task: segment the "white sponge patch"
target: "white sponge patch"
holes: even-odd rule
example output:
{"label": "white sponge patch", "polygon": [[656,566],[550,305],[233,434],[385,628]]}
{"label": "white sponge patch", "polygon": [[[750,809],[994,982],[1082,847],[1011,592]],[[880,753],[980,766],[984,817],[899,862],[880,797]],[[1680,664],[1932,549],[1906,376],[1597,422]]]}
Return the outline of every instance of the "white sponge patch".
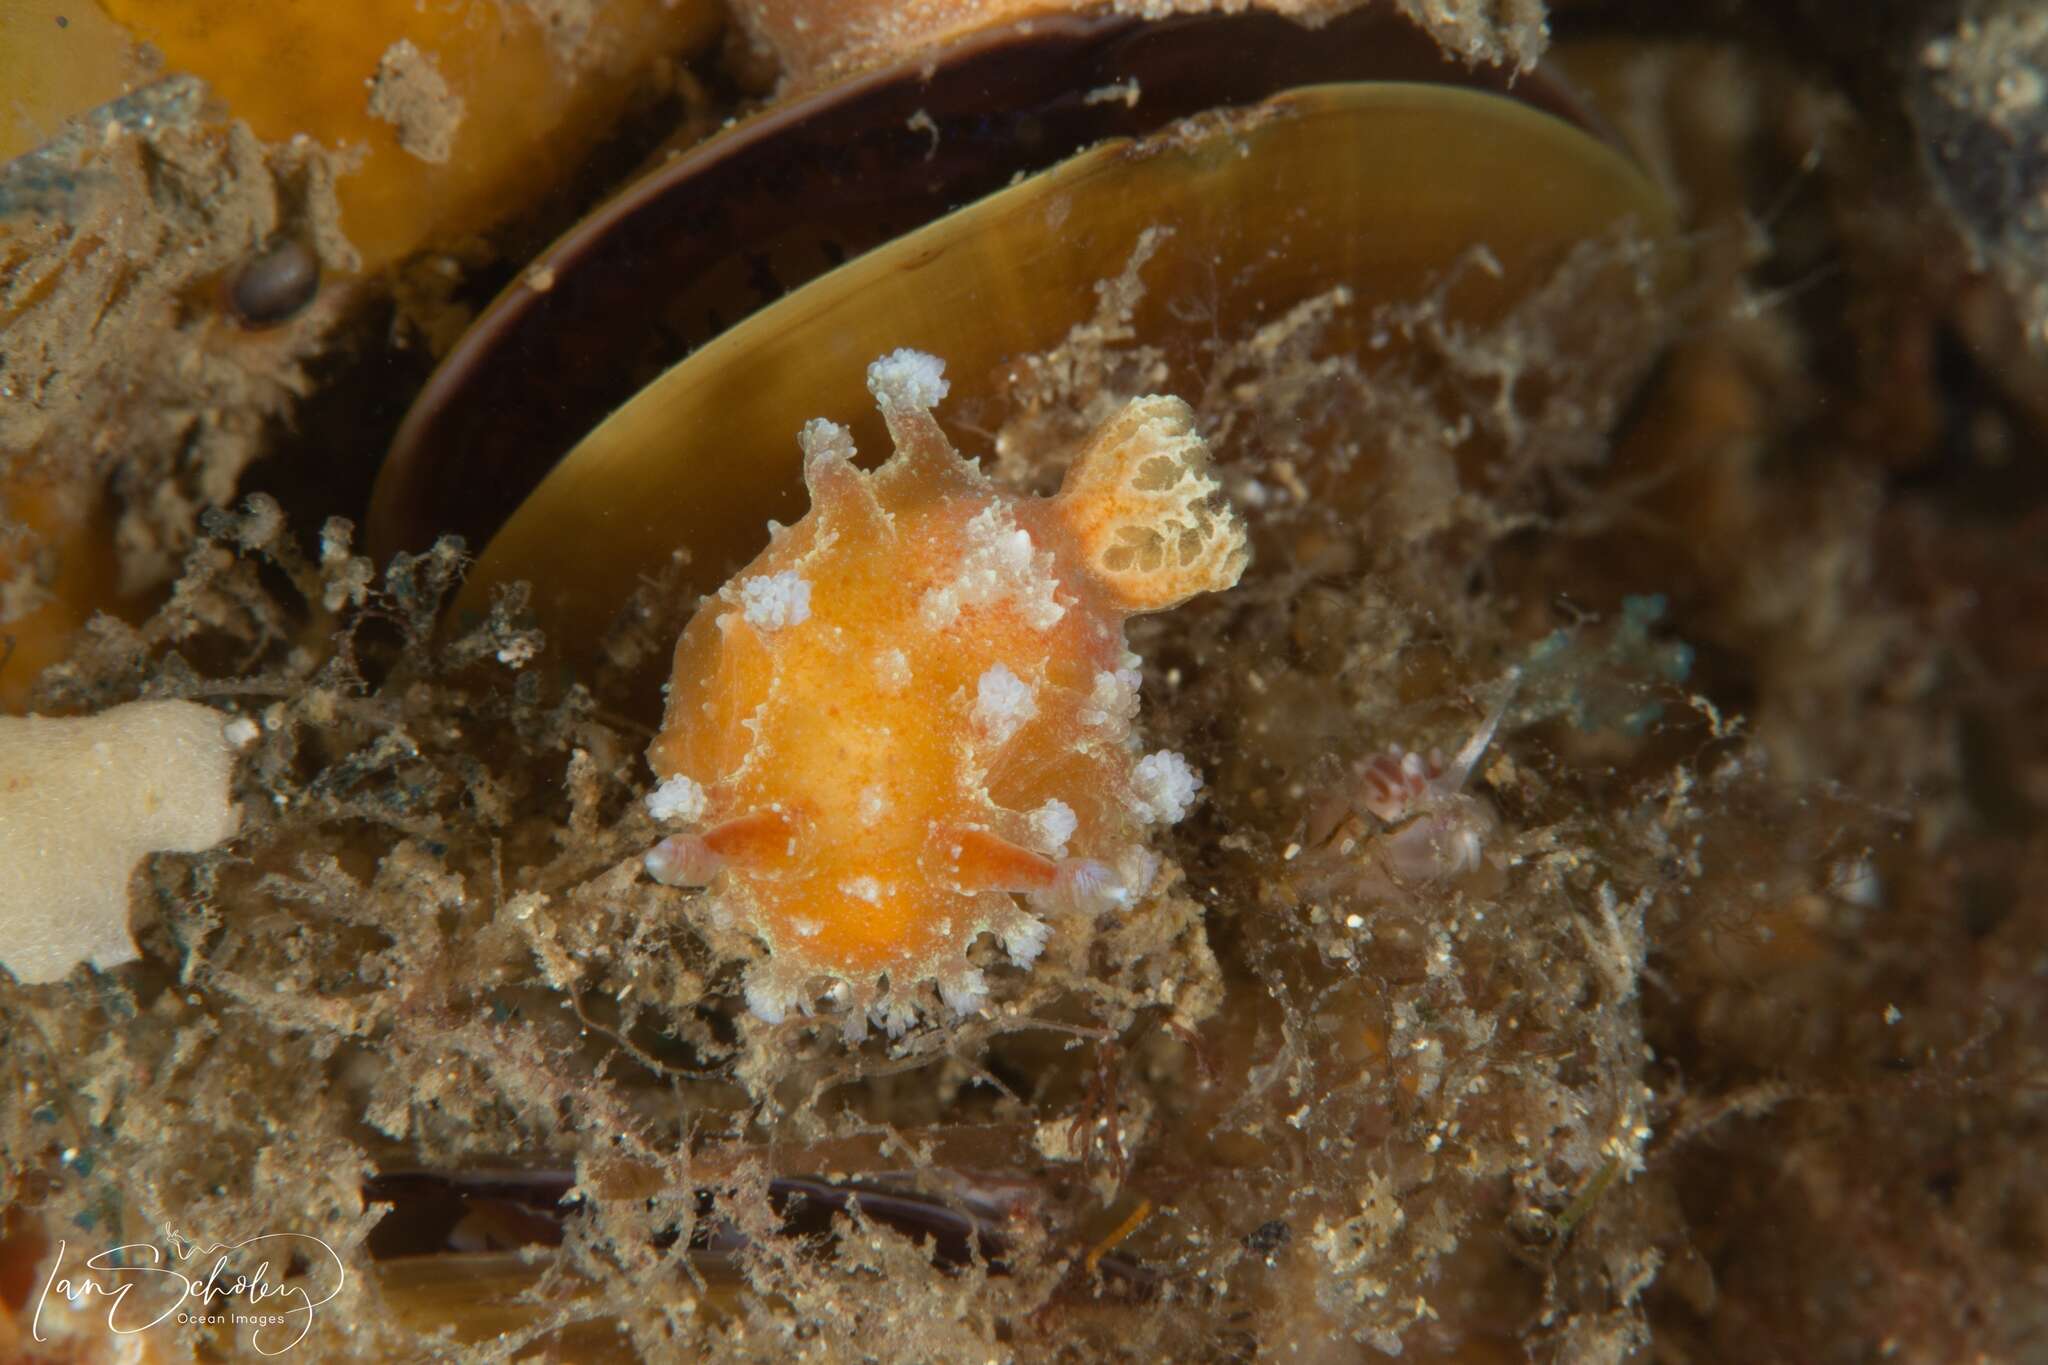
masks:
{"label": "white sponge patch", "polygon": [[972,713],[973,720],[991,742],[999,745],[1004,743],[1037,714],[1037,704],[1031,688],[1005,665],[998,663],[983,673],[978,681],[977,696]]}
{"label": "white sponge patch", "polygon": [[810,617],[811,584],[795,572],[784,571],[747,580],[739,585],[744,618],[757,629],[770,631],[800,624]]}
{"label": "white sponge patch", "polygon": [[0,946],[0,963],[25,984],[58,981],[84,960],[106,970],[138,956],[129,932],[129,881],[138,861],[152,851],[199,852],[235,833],[240,817],[230,791],[235,745],[224,733],[222,713],[187,701],[134,702],[82,718],[0,717]]}
{"label": "white sponge patch", "polygon": [[1139,818],[1151,823],[1172,824],[1181,820],[1191,807],[1201,786],[1200,776],[1183,756],[1174,751],[1160,750],[1142,757],[1134,767],[1132,775],[1133,790],[1137,800]]}

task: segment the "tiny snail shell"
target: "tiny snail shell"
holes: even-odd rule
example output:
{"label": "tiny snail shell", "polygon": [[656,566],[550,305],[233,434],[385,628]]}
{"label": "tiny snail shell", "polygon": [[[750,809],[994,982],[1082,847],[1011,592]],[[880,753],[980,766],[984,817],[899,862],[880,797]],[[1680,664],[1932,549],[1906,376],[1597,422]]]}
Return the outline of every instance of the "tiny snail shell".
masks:
{"label": "tiny snail shell", "polygon": [[234,270],[224,286],[228,311],[244,327],[252,330],[279,325],[298,315],[314,298],[320,286],[320,264],[317,254],[304,242],[289,235],[272,238]]}

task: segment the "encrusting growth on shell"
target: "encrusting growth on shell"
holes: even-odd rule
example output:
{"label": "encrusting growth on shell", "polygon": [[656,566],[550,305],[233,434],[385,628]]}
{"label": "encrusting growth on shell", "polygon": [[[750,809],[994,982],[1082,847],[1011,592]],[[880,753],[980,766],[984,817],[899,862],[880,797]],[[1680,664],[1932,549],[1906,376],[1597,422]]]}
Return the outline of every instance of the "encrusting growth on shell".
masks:
{"label": "encrusting growth on shell", "polygon": [[986,1002],[987,984],[966,951],[986,931],[1022,966],[1038,958],[1059,915],[1091,915],[1134,902],[1158,866],[1144,844],[1147,826],[1182,819],[1201,785],[1188,761],[1168,750],[1141,757],[1134,730],[1138,660],[1125,649],[1124,620],[1235,585],[1248,560],[1243,529],[1206,472],[1208,453],[1185,403],[1165,397],[1135,398],[1082,449],[1054,498],[1006,492],[955,451],[930,411],[947,392],[939,360],[907,349],[875,361],[867,376],[896,450],[873,474],[854,467],[851,436],[831,421],[811,421],[800,433],[812,508],[701,608],[678,642],[663,729],[648,752],[661,784],[648,800],[651,814],[692,828],[664,839],[646,858],[651,876],[674,885],[709,885],[721,919],[747,927],[769,950],[744,983],[749,1009],[773,1023],[831,991],[847,1004],[846,1032],[907,1028],[931,983],[948,1010],[969,1014]]}
{"label": "encrusting growth on shell", "polygon": [[[1170,13],[1233,12],[1248,7],[1245,0],[1021,0],[737,0],[731,10],[743,33],[781,68],[786,90],[809,89],[869,68],[932,53],[975,32],[1062,15],[1122,11],[1158,18]],[[1316,24],[1358,7],[1362,0],[1250,0],[1251,6]]]}

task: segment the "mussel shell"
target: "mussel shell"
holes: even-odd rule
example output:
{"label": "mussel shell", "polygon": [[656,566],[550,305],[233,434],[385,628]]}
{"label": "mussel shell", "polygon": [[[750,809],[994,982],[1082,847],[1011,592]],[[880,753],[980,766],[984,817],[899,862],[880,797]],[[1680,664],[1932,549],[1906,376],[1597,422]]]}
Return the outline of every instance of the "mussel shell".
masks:
{"label": "mussel shell", "polygon": [[[551,1274],[551,1266],[517,1250],[409,1257],[384,1263],[377,1287],[382,1306],[403,1328],[423,1336],[439,1336],[457,1348],[493,1345],[509,1334],[529,1333],[564,1302],[594,1292],[581,1281]],[[581,1365],[632,1365],[645,1359],[609,1313],[572,1320],[542,1338],[544,1345],[522,1359],[574,1360]],[[693,1279],[677,1274],[677,1297],[692,1299],[698,1311],[722,1318],[740,1311],[746,1282],[735,1265],[692,1258]]]}
{"label": "mussel shell", "polygon": [[[461,1342],[476,1342],[534,1325],[542,1309],[521,1295],[535,1286],[545,1265],[522,1256],[522,1249],[561,1245],[565,1223],[583,1207],[573,1172],[507,1171],[399,1171],[376,1175],[364,1184],[365,1201],[391,1206],[368,1240],[368,1250],[385,1271],[380,1288],[392,1310],[420,1330],[448,1330]],[[994,1276],[1011,1274],[1012,1243],[1002,1221],[1007,1209],[926,1193],[905,1179],[854,1180],[783,1174],[767,1181],[767,1205],[782,1237],[815,1249],[830,1245],[842,1219],[857,1206],[862,1218],[918,1243],[938,1269],[954,1272],[978,1265]],[[699,1312],[723,1318],[737,1313],[746,1282],[735,1259],[751,1245],[751,1236],[719,1215],[711,1188],[696,1191],[690,1241],[675,1254],[687,1260]],[[1159,1273],[1113,1252],[1090,1261],[1105,1288],[1123,1297],[1153,1294],[1160,1287]],[[606,1343],[602,1334],[588,1330],[576,1339],[577,1357]],[[678,1239],[673,1231],[655,1234],[651,1245],[673,1250]]]}
{"label": "mussel shell", "polygon": [[[1414,300],[1439,283],[1447,318],[1477,325],[1498,318],[1582,240],[1629,224],[1644,237],[1668,240],[1673,225],[1667,201],[1623,156],[1564,122],[1513,100],[1439,85],[1376,82],[1304,89],[1144,140],[1107,143],[858,258],[752,316],[658,378],[585,438],[513,514],[474,567],[457,609],[479,609],[495,584],[528,579],[539,623],[570,668],[585,666],[638,583],[657,574],[680,547],[692,556],[684,589],[711,590],[764,543],[766,519],[793,520],[804,508],[795,430],[818,415],[850,425],[865,459],[880,459],[890,448],[862,378],[868,361],[901,345],[943,356],[954,390],[939,415],[955,432],[992,431],[1006,418],[1006,376],[1016,358],[1053,348],[1095,308],[1097,282],[1120,274],[1147,229],[1171,229],[1142,275],[1148,293],[1132,319],[1136,334],[1164,351],[1166,391],[1199,389],[1208,339],[1234,338],[1339,285],[1358,299],[1323,338],[1328,349],[1393,360],[1399,343],[1373,348],[1360,332],[1376,301]],[[1482,243],[1499,270],[1451,268]]]}
{"label": "mussel shell", "polygon": [[[595,425],[661,371],[751,313],[843,262],[1106,138],[1144,136],[1199,112],[1254,103],[1286,88],[1336,81],[1420,81],[1508,92],[1508,73],[1454,62],[1421,30],[1377,5],[1314,30],[1269,14],[1205,15],[1151,23],[1124,15],[1051,17],[968,40],[935,59],[871,73],[743,121],[645,176],[585,219],[520,274],[437,369],[405,420],[379,478],[368,529],[373,554],[422,549],[441,533],[483,545],[552,465]],[[1514,97],[1589,127],[1591,119],[1563,86],[1535,76],[1515,81]],[[1135,81],[1136,102],[1102,93]]]}

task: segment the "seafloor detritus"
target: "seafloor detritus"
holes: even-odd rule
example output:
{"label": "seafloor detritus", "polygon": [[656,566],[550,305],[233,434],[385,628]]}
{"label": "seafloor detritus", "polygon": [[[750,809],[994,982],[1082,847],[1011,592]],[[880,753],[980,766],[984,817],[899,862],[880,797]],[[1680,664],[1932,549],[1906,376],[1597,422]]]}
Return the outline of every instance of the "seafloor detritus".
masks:
{"label": "seafloor detritus", "polygon": [[[1373,847],[1371,876],[1388,896],[1434,887],[1478,870],[1500,821],[1488,802],[1465,791],[1502,721],[1519,673],[1509,675],[1507,693],[1445,767],[1438,750],[1426,754],[1396,745],[1355,765],[1350,779],[1311,820],[1304,833],[1310,846],[1347,855],[1361,843],[1356,815],[1369,812],[1379,823],[1381,832]],[[1361,882],[1356,870],[1350,870],[1350,879]]]}
{"label": "seafloor detritus", "polygon": [[[29,1],[0,8],[0,633],[22,638],[17,653],[0,652],[0,712],[22,709],[30,683],[96,610],[139,621],[177,571],[203,513],[232,503],[250,463],[288,443],[300,405],[322,386],[313,379],[376,352],[403,369],[404,351],[461,329],[460,276],[489,253],[484,234],[530,232],[635,104],[649,105],[689,85],[674,64],[702,51],[718,20],[711,2],[538,5],[509,0],[425,7],[398,0],[330,11],[320,6]],[[368,480],[378,444],[351,434],[331,451],[337,480]],[[52,572],[58,560],[107,560],[105,573]],[[46,488],[64,514],[35,505]]]}
{"label": "seafloor detritus", "polygon": [[[23,96],[0,135],[0,158],[30,150],[64,123],[103,102],[174,74],[203,81],[212,99],[270,149],[292,141],[338,161],[338,219],[326,230],[352,244],[350,268],[378,274],[424,248],[460,252],[463,238],[491,228],[537,201],[587,154],[659,63],[702,50],[719,19],[709,0],[632,0],[589,8],[498,0],[457,7],[423,7],[400,0],[373,0],[343,13],[313,6],[222,6],[209,0],[95,0],[81,16],[13,12],[65,8],[36,3],[0,16],[0,82]],[[291,78],[281,78],[280,59],[291,64]]]}
{"label": "seafloor detritus", "polygon": [[1184,402],[1160,397],[1134,398],[1084,446],[1050,500],[1007,493],[953,449],[931,412],[947,390],[937,358],[900,350],[871,364],[867,375],[896,451],[874,474],[856,469],[846,428],[819,418],[801,433],[812,508],[701,609],[678,643],[664,726],[648,756],[662,783],[651,808],[702,828],[667,838],[647,859],[651,874],[669,884],[715,883],[715,914],[763,938],[771,956],[748,971],[746,1000],[768,1022],[809,1007],[822,977],[835,987],[850,1037],[864,1033],[870,1013],[894,1035],[908,1026],[927,980],[956,1014],[980,1009],[988,989],[965,953],[977,934],[992,932],[1020,966],[1035,962],[1059,912],[1093,914],[1132,903],[1151,886],[1156,864],[1140,833],[1147,824],[1178,822],[1193,801],[1200,780],[1178,752],[1136,753],[1138,660],[1124,645],[1123,618],[1234,586],[1246,563],[1244,531],[1206,471],[1208,453]]}

